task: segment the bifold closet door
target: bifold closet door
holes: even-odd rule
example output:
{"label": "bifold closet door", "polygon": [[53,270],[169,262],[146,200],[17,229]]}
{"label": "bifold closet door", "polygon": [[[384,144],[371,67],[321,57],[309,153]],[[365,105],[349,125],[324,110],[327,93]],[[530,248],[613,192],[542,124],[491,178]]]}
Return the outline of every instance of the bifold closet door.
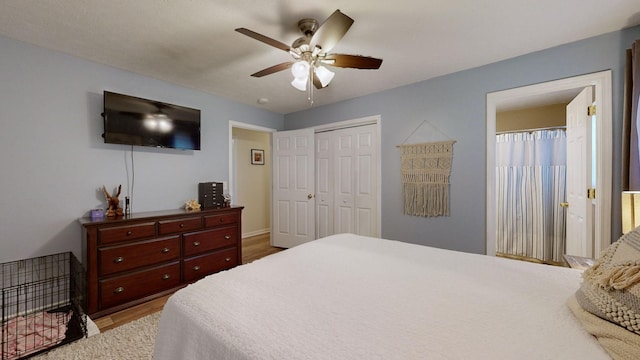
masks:
{"label": "bifold closet door", "polygon": [[379,185],[377,181],[377,176],[379,161],[377,154],[377,134],[375,125],[366,125],[316,134],[316,212],[318,237],[339,233],[352,233],[369,236],[378,236],[378,199]]}
{"label": "bifold closet door", "polygon": [[333,226],[334,226],[333,216],[334,196],[333,191],[334,186],[333,173],[333,153],[332,149],[334,132],[331,131],[315,134],[316,158],[316,169],[315,173],[316,181],[316,238],[322,238],[334,234]]}

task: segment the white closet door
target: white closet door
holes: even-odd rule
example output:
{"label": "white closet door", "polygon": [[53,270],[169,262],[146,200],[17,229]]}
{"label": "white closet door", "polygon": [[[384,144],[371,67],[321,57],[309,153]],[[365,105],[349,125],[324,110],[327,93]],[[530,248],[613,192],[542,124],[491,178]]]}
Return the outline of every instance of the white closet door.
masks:
{"label": "white closet door", "polygon": [[316,151],[316,231],[316,238],[325,237],[334,234],[333,208],[334,204],[333,193],[334,189],[333,170],[332,132],[317,133],[315,137]]}
{"label": "white closet door", "polygon": [[380,160],[377,156],[376,145],[377,134],[375,125],[370,125],[363,128],[353,128],[358,130],[355,135],[356,146],[354,152],[355,165],[353,169],[355,171],[354,178],[354,183],[355,187],[354,192],[354,215],[355,233],[368,236],[379,237],[377,220],[378,218],[377,197],[378,199],[379,184],[377,184],[377,176]]}
{"label": "white closet door", "polygon": [[352,128],[337,131],[335,139],[335,155],[334,174],[335,188],[334,192],[335,204],[334,223],[335,233],[356,233],[355,214],[355,192],[356,182],[355,177],[356,173],[355,169],[356,163],[355,152],[356,132]]}
{"label": "white closet door", "polygon": [[273,148],[272,215],[272,235],[271,242],[273,246],[288,248],[313,240],[315,235],[315,204],[314,193],[315,187],[314,164],[314,131],[310,129],[278,132],[273,134]]}
{"label": "white closet door", "polygon": [[373,125],[366,125],[316,134],[317,203],[318,237],[347,232],[369,236],[379,237],[378,208],[379,185],[377,180],[379,162],[377,147],[377,127]]}

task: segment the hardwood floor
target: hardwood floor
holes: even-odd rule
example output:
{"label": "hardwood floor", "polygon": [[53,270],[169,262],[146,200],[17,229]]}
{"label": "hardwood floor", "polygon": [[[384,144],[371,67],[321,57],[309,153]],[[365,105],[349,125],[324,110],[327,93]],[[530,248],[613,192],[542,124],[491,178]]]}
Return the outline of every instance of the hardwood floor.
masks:
{"label": "hardwood floor", "polygon": [[270,233],[259,235],[242,239],[242,263],[246,264],[258,259],[266,256],[283,250],[282,248],[272,247],[270,244]]}
{"label": "hardwood floor", "polygon": [[150,301],[112,314],[96,319],[92,319],[96,325],[97,325],[101,332],[108,330],[138,319],[142,317],[156,312],[162,310],[163,307],[170,295],[167,295]]}
{"label": "hardwood floor", "polygon": [[545,261],[533,258],[516,255],[496,252],[496,257],[501,257],[508,258],[516,260],[531,262],[550,265],[564,267],[570,267],[565,262]]}
{"label": "hardwood floor", "polygon": [[[96,319],[92,319],[102,332],[119,326],[142,317],[161,310],[168,299],[171,295],[167,295],[139,305]],[[263,257],[283,250],[283,249],[270,246],[270,233],[259,235],[242,239],[242,263],[246,264]]]}

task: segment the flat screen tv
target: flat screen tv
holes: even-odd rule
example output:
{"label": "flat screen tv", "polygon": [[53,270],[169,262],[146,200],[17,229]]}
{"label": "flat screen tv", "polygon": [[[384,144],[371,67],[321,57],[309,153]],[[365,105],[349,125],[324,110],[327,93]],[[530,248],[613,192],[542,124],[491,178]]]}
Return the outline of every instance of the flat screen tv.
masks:
{"label": "flat screen tv", "polygon": [[104,91],[104,135],[104,143],[133,145],[191,150],[200,150],[200,110],[127,95]]}

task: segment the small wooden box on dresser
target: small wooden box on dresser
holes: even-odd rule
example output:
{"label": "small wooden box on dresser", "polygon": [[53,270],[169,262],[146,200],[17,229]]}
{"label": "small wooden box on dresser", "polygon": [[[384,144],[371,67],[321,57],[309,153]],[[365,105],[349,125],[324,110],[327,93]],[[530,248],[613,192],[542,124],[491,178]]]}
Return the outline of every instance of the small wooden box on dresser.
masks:
{"label": "small wooden box on dresser", "polygon": [[183,210],[173,210],[139,213],[124,217],[99,219],[81,218],[83,241],[83,261],[87,274],[87,313],[94,319],[150,300],[170,293],[207,275],[237,266],[241,263],[241,214],[243,206],[232,206],[224,208],[188,212]]}

